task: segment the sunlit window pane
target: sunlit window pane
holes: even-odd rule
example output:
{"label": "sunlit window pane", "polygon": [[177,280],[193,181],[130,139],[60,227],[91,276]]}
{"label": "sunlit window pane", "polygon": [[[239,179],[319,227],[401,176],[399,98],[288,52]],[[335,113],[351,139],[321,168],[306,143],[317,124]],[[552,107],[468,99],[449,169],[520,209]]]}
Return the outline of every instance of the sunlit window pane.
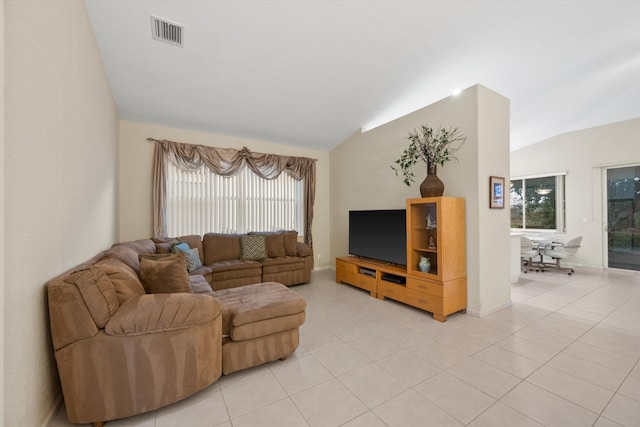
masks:
{"label": "sunlit window pane", "polygon": [[510,196],[511,218],[511,228],[523,228],[523,180],[512,180],[510,186]]}
{"label": "sunlit window pane", "polygon": [[556,187],[556,177],[543,177],[541,178],[532,178],[525,181],[526,198],[525,209],[526,212],[525,219],[526,228],[533,229],[556,229],[556,195],[555,191]]}
{"label": "sunlit window pane", "polygon": [[303,235],[303,181],[298,181],[283,172],[277,179],[267,180],[259,177],[248,168],[244,168],[240,173],[228,177],[214,174],[206,167],[193,171],[182,170],[169,163],[167,173],[167,232],[169,236],[179,236],[212,232],[225,233],[245,233],[251,231],[297,230],[299,235]]}

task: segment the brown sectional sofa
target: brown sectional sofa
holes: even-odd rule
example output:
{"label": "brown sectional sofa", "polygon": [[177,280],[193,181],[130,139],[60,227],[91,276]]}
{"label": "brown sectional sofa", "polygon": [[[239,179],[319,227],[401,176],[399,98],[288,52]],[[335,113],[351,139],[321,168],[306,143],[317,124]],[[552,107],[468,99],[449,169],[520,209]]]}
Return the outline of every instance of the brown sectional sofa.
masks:
{"label": "brown sectional sofa", "polygon": [[[157,248],[157,253],[169,253],[171,246],[177,242],[185,242],[192,248],[198,249],[202,266],[190,274],[203,275],[214,291],[257,283],[274,281],[288,286],[296,284],[309,283],[313,267],[313,252],[309,246],[297,240],[297,231],[284,231],[282,232],[238,234],[207,233],[202,237],[198,235],[191,235],[174,238],[153,238]],[[255,260],[243,259],[241,242],[245,236],[265,235],[267,258]]]}
{"label": "brown sectional sofa", "polygon": [[[187,397],[207,387],[224,374],[286,357],[298,347],[298,327],[304,322],[306,302],[298,294],[275,282],[263,283],[263,278],[275,274],[289,283],[309,280],[310,270],[305,246],[296,242],[296,256],[284,256],[281,264],[255,261],[245,265],[244,260],[225,259],[236,253],[236,248],[221,250],[220,242],[238,239],[211,234],[200,240],[199,236],[186,236],[178,240],[204,248],[204,261],[208,251],[215,261],[202,270],[204,275],[182,270],[189,290],[151,294],[141,272],[141,258],[157,256],[169,239],[147,239],[117,244],[86,262],[49,281],[47,285],[53,346],[69,420],[74,423],[96,423],[129,416],[156,409]],[[279,271],[271,272],[268,267],[285,266]],[[211,250],[222,251],[223,255],[212,255]]]}

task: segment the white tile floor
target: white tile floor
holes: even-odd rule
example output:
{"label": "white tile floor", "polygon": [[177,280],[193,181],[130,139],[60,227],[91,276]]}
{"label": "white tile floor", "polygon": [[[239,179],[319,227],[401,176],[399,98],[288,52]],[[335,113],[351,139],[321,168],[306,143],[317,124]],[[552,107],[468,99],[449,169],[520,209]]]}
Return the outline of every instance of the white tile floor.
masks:
{"label": "white tile floor", "polygon": [[[523,274],[519,283],[512,287],[513,306],[481,319],[464,314],[451,315],[446,323],[437,322],[427,313],[389,300],[381,301],[356,288],[334,283],[334,271],[314,272],[311,284],[291,287],[308,299],[307,320],[301,329],[301,347],[287,359],[229,375],[193,397],[154,412],[106,424],[110,426],[276,426],[474,426],[640,426],[640,273],[579,268],[573,276],[552,272]],[[63,407],[52,421],[50,427],[69,426]]]}

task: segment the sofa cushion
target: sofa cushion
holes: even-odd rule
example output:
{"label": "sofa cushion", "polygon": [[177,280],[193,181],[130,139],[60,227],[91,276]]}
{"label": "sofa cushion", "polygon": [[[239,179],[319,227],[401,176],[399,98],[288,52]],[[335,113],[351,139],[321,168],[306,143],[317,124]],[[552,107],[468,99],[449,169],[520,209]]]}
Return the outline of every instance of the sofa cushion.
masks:
{"label": "sofa cushion", "polygon": [[156,248],[156,253],[161,254],[167,254],[171,253],[171,249],[174,244],[179,242],[174,238],[153,238]]}
{"label": "sofa cushion", "polygon": [[214,291],[214,297],[222,302],[223,326],[223,333],[230,335],[233,328],[252,323],[296,314],[305,310],[306,302],[304,298],[294,291],[281,284],[273,282],[267,282],[229,289]]}
{"label": "sofa cushion", "polygon": [[212,270],[210,267],[206,266],[202,266],[198,268],[190,272],[189,271],[190,275],[197,275],[206,276],[210,274],[211,274]]}
{"label": "sofa cushion", "polygon": [[119,243],[115,244],[125,246],[133,250],[138,254],[149,253],[155,253],[155,243],[150,239],[140,239],[138,240],[126,242]]}
{"label": "sofa cushion", "polygon": [[272,258],[268,258],[261,261],[263,268],[263,273],[269,274],[274,273],[289,271],[300,270],[304,269],[304,262],[303,258],[286,256],[288,257]]}
{"label": "sofa cushion", "polygon": [[240,239],[241,235],[234,234],[206,233],[203,238],[204,262],[205,265],[210,265],[220,261],[241,259],[240,244]]}
{"label": "sofa cushion", "polygon": [[312,250],[310,246],[306,244],[301,242],[297,242],[297,255],[300,257],[312,256],[313,254]]}
{"label": "sofa cushion", "polygon": [[207,280],[203,276],[199,275],[190,275],[189,277],[191,288],[194,294],[204,294],[213,295],[213,291]]}
{"label": "sofa cushion", "polygon": [[303,324],[305,320],[305,312],[303,311],[298,313],[254,322],[238,326],[232,326],[230,329],[230,336],[233,341],[249,340],[297,328]]}
{"label": "sofa cushion", "polygon": [[228,271],[246,270],[253,269],[261,269],[261,263],[256,261],[236,259],[232,260],[220,261],[215,263],[207,266],[210,268],[212,273],[216,273]]}
{"label": "sofa cushion", "polygon": [[145,258],[140,258],[140,276],[145,290],[149,293],[167,293],[192,292],[190,285],[184,254],[174,254],[154,260]]}
{"label": "sofa cushion", "polygon": [[276,257],[280,257],[285,256],[284,240],[283,236],[283,232],[250,232],[249,235],[264,235],[266,238],[267,256],[271,258]]}
{"label": "sofa cushion", "polygon": [[73,283],[78,287],[87,308],[97,327],[102,329],[118,309],[120,305],[116,291],[112,283],[104,272],[98,268],[89,268],[72,274],[65,280],[69,283]]}
{"label": "sofa cushion", "polygon": [[248,236],[243,236],[240,238],[241,248],[241,259],[246,260],[259,260],[267,258],[266,236],[260,235],[252,235]]}
{"label": "sofa cushion", "polygon": [[122,244],[115,244],[108,250],[104,253],[101,259],[107,258],[111,258],[116,259],[124,263],[131,268],[139,275],[140,270],[140,266],[138,258],[140,254],[130,247]]}
{"label": "sofa cushion", "polygon": [[138,276],[133,269],[118,259],[112,258],[105,258],[95,263],[94,267],[104,272],[112,283],[115,289],[120,304],[132,297],[138,295],[142,295],[146,293]]}
{"label": "sofa cushion", "polygon": [[168,294],[144,295],[133,298],[124,303],[107,324],[105,330],[107,335],[133,335],[185,328],[210,322],[220,315],[220,305],[218,301],[206,295],[180,294]]}
{"label": "sofa cushion", "polygon": [[297,240],[298,232],[294,230],[292,231],[283,231],[283,241],[285,253],[286,256],[297,256]]}

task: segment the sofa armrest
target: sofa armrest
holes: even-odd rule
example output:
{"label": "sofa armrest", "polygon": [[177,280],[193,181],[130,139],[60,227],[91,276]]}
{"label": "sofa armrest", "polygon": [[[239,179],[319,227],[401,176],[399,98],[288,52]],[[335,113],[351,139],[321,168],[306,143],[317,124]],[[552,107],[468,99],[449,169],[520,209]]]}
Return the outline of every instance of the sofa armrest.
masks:
{"label": "sofa armrest", "polygon": [[304,243],[300,242],[297,242],[297,256],[304,257],[308,256],[312,256],[313,254],[312,248],[308,245]]}
{"label": "sofa armrest", "polygon": [[48,300],[52,339],[53,343],[54,349],[57,350],[74,342],[93,337],[99,333],[99,330],[90,314],[78,288],[74,285],[65,282],[59,279],[52,279],[48,285]]}
{"label": "sofa armrest", "polygon": [[105,333],[109,335],[124,336],[145,334],[185,328],[210,322],[220,315],[221,307],[218,301],[207,295],[199,295],[188,293],[170,293],[168,294],[148,294],[134,297],[124,302],[106,325]]}

